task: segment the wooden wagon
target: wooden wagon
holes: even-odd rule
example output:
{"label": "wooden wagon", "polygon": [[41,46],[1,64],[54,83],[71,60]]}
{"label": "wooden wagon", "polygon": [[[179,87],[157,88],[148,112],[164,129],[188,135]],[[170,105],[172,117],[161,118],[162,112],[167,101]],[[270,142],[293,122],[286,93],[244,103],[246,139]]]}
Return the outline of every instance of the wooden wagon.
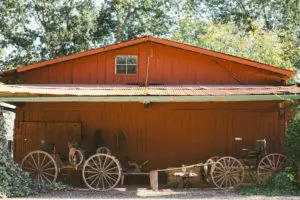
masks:
{"label": "wooden wagon", "polygon": [[21,166],[24,170],[28,171],[33,179],[37,181],[38,184],[50,184],[56,181],[59,172],[64,169],[82,170],[82,178],[84,182],[87,187],[94,190],[105,191],[112,189],[118,184],[121,179],[122,175],[122,169],[120,163],[117,158],[111,155],[110,150],[105,147],[101,147],[97,149],[96,153],[85,160],[84,155],[81,150],[74,148],[70,148],[69,153],[69,165],[62,162],[58,154],[54,153],[50,154],[45,151],[38,150],[30,152],[24,157],[22,161]]}

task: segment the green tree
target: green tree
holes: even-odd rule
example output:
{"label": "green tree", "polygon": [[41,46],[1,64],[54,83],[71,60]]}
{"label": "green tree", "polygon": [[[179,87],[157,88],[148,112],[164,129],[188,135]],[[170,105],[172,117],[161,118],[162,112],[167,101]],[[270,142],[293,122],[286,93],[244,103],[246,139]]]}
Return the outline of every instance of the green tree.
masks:
{"label": "green tree", "polygon": [[284,47],[284,59],[291,61],[294,66],[300,66],[300,22],[299,24],[300,16],[300,0],[245,0],[241,1],[227,0],[188,0],[190,4],[190,9],[193,10],[193,14],[196,15],[201,10],[206,12],[206,18],[215,22],[216,23],[221,23],[225,24],[232,22],[240,28],[245,30],[247,32],[251,32],[256,31],[257,26],[255,25],[258,23],[265,29],[274,32],[279,38]]}
{"label": "green tree", "polygon": [[9,0],[0,2],[0,45],[9,51],[9,55],[2,59],[0,64],[6,68],[13,68],[19,65],[23,65],[38,61],[51,59],[55,57],[67,55],[90,49],[94,45],[91,43],[94,30],[95,7],[92,0],[27,0],[15,1]]}
{"label": "green tree", "polygon": [[97,27],[94,36],[95,41],[99,44],[105,44],[109,43],[122,41],[131,39],[142,35],[146,35],[163,36],[169,33],[172,26],[175,22],[174,17],[179,8],[178,3],[180,1],[164,0],[105,0],[99,12],[96,22]]}
{"label": "green tree", "polygon": [[265,30],[258,24],[252,23],[256,26],[254,31],[248,32],[232,23],[223,24],[219,23],[207,22],[195,20],[191,20],[187,18],[183,18],[180,22],[178,30],[174,33],[172,38],[175,40],[189,43],[201,47],[237,56],[246,58],[260,62],[281,67],[281,68],[294,69],[291,62],[285,59],[285,52],[284,45],[280,41],[280,39],[275,32]]}

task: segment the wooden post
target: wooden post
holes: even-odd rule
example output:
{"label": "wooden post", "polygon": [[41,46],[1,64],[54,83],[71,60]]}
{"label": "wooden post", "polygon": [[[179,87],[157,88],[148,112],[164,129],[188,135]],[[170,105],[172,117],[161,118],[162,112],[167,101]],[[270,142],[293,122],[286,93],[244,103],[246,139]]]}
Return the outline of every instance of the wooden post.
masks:
{"label": "wooden post", "polygon": [[153,170],[151,171],[150,172],[150,185],[153,190],[156,191],[158,190],[158,171]]}

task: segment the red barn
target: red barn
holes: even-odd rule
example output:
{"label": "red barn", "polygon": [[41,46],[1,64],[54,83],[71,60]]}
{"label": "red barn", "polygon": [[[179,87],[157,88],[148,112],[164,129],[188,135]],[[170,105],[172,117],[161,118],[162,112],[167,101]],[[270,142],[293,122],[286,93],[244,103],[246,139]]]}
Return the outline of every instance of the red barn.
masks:
{"label": "red barn", "polygon": [[[195,163],[216,155],[236,155],[244,148],[250,148],[255,140],[265,138],[268,143],[268,152],[279,151],[285,134],[288,116],[286,99],[299,99],[300,90],[294,86],[287,86],[287,81],[293,76],[294,72],[245,59],[168,40],[151,37],[142,37],[137,39],[26,66],[2,73],[7,82],[18,79],[17,84],[0,84],[0,101],[14,103],[17,107],[14,134],[14,153],[16,161],[20,161],[27,152],[40,148],[40,140],[51,139],[61,153],[67,151],[67,142],[73,140],[81,140],[91,152],[95,147],[95,133],[101,133],[106,144],[116,156],[126,155],[138,162],[149,160],[149,169],[153,169]],[[242,141],[235,140],[242,137]]]}

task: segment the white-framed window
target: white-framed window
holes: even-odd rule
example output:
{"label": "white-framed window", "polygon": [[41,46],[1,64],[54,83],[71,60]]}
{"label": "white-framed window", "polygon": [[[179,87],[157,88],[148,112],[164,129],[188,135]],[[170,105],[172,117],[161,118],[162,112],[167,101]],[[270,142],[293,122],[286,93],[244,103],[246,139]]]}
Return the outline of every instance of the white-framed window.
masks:
{"label": "white-framed window", "polygon": [[115,57],[117,58],[116,59],[115,64],[116,62],[115,69],[115,73],[118,74],[136,74],[137,72],[137,56],[135,55],[119,55]]}

